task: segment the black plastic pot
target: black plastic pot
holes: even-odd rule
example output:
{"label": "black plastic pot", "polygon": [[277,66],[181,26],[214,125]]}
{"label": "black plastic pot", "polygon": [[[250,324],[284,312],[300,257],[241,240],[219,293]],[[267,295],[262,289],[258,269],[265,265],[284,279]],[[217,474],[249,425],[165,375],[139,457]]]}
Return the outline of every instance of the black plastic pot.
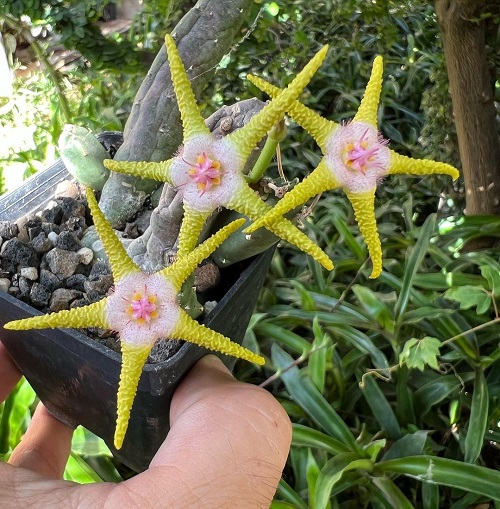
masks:
{"label": "black plastic pot", "polygon": [[[55,417],[71,426],[81,424],[104,440],[118,460],[138,472],[145,470],[168,433],[170,401],[176,388],[186,373],[207,351],[191,343],[186,343],[170,358],[163,362],[144,366],[123,447],[118,452],[112,447],[116,416],[116,396],[119,379],[121,356],[103,345],[74,330],[68,329],[57,330],[1,331],[1,340],[17,365],[44,404]],[[222,285],[217,291],[224,293],[216,307],[202,323],[241,344],[275,249],[271,249],[248,262],[227,268],[222,273]],[[55,184],[69,178],[64,165],[59,161],[10,195],[0,198],[0,219],[17,220],[29,213],[42,209],[52,197]],[[9,321],[36,315],[40,312],[0,290],[0,326]],[[221,355],[227,366],[233,367],[234,359]]]}

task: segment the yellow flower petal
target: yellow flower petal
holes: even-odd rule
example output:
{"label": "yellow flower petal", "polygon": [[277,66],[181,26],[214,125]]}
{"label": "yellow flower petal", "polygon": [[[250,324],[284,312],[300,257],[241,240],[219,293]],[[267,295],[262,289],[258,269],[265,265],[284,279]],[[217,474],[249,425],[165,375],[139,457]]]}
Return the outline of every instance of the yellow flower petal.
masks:
{"label": "yellow flower petal", "polygon": [[359,108],[354,118],[354,121],[366,122],[377,128],[377,117],[378,109],[382,87],[383,65],[383,59],[381,56],[377,56],[374,61],[369,82],[367,86]]}
{"label": "yellow flower petal", "polygon": [[108,257],[115,283],[125,276],[135,272],[139,272],[140,270],[135,263],[131,260],[123,246],[110,225],[99,208],[93,192],[90,188],[86,188],[86,193],[87,201],[93,217],[95,227],[104,248],[105,253]]}
{"label": "yellow flower petal", "polygon": [[311,60],[286,88],[277,95],[275,99],[265,106],[259,113],[254,116],[246,126],[231,133],[228,137],[238,149],[242,158],[246,160],[256,145],[265,135],[284,115],[290,105],[298,96],[302,90],[309,82],[316,71],[324,60],[329,46],[324,46]]}
{"label": "yellow flower petal", "polygon": [[106,298],[84,307],[75,308],[68,310],[63,310],[55,313],[32,317],[10,322],[4,325],[4,329],[15,330],[21,330],[40,329],[100,327],[107,328],[106,311]]}
{"label": "yellow flower petal", "polygon": [[177,337],[208,349],[239,358],[261,365],[265,363],[264,358],[233,342],[228,338],[217,332],[205,327],[194,320],[182,310],[179,319],[172,334],[172,338]]}
{"label": "yellow flower petal", "polygon": [[[325,119],[320,115],[302,104],[298,100],[294,100],[288,108],[287,112],[293,119],[296,122],[310,134],[324,153],[326,148],[326,141],[333,130],[337,128],[338,124],[332,121]],[[271,98],[276,98],[281,90],[277,87],[270,84],[261,78],[248,74],[247,79],[261,90],[268,94]]]}
{"label": "yellow flower petal", "polygon": [[140,347],[128,345],[122,342],[121,346],[122,356],[122,361],[119,386],[117,397],[117,419],[114,438],[114,447],[119,450],[122,446],[123,442],[128,426],[131,411],[143,367],[153,346],[146,346]]}
{"label": "yellow flower petal", "polygon": [[259,218],[245,229],[243,233],[251,233],[264,226],[270,225],[279,218],[295,208],[305,203],[310,198],[326,190],[337,188],[338,184],[333,177],[327,166],[326,162],[323,158],[317,168],[312,172],[290,192],[285,195],[266,215]]}
{"label": "yellow flower petal", "polygon": [[210,132],[206,126],[198,108],[190,83],[177,49],[172,37],[167,34],[165,38],[165,42],[171,71],[171,77],[179,108],[183,125],[184,143],[192,137],[202,134],[206,134]]}
{"label": "yellow flower petal", "polygon": [[209,212],[205,213],[196,211],[192,209],[185,203],[184,206],[184,216],[178,237],[178,249],[177,256],[182,257],[191,252],[196,247],[201,232],[204,225],[211,213]]}
{"label": "yellow flower petal", "polygon": [[380,274],[382,270],[382,250],[376,222],[374,204],[375,190],[363,193],[345,193],[352,204],[354,211],[356,220],[359,226],[360,231],[365,239],[372,262],[373,266],[372,272],[369,278],[377,278]]}
{"label": "yellow flower petal", "polygon": [[213,252],[234,232],[246,221],[243,219],[239,219],[232,222],[219,230],[209,238],[193,250],[183,256],[178,258],[172,265],[160,271],[159,274],[169,280],[176,291],[180,290],[183,283],[199,264]]}
{"label": "yellow flower petal", "polygon": [[419,160],[398,154],[391,150],[391,157],[389,170],[389,174],[402,174],[417,175],[440,174],[445,174],[451,176],[455,181],[459,176],[459,171],[449,164],[428,160]]}
{"label": "yellow flower petal", "polygon": [[[287,219],[282,217],[278,217],[270,224],[266,223],[265,228],[273,233],[280,238],[297,247],[311,256],[320,263],[328,270],[333,270],[333,264],[329,257],[310,239]],[[272,209],[263,201],[246,185],[237,195],[233,197],[228,207],[249,217],[250,219],[255,220],[271,213]]]}
{"label": "yellow flower petal", "polygon": [[104,166],[112,171],[129,175],[133,175],[142,178],[147,178],[163,182],[170,182],[170,168],[172,163],[172,159],[166,161],[156,162],[119,161],[108,159],[104,161]]}

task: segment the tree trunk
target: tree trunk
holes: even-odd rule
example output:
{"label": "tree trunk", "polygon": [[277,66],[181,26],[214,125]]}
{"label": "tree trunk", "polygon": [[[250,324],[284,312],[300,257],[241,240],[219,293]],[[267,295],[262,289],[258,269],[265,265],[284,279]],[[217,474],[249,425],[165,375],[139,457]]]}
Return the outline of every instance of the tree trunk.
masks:
{"label": "tree trunk", "polygon": [[500,141],[497,128],[494,100],[494,82],[488,68],[485,40],[486,22],[480,15],[487,12],[488,4],[487,0],[435,0],[435,6],[442,37],[459,146],[466,191],[466,215],[487,214],[500,215]]}

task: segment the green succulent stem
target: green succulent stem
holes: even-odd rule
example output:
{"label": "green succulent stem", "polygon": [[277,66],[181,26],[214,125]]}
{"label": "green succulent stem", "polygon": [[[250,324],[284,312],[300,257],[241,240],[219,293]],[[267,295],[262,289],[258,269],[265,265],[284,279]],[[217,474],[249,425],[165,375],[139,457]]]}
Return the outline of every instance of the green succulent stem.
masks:
{"label": "green succulent stem", "polygon": [[286,137],[287,129],[285,122],[282,120],[269,131],[265,144],[257,160],[252,169],[246,177],[247,182],[252,183],[258,182],[267,169],[276,152],[277,147],[282,140]]}

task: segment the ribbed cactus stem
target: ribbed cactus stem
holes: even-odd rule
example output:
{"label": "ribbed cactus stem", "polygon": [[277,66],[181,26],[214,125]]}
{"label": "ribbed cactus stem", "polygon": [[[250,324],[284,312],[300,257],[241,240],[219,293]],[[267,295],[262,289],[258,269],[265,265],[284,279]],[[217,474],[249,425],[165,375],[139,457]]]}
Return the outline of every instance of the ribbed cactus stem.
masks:
{"label": "ribbed cactus stem", "polygon": [[144,365],[152,348],[152,345],[138,347],[129,345],[122,342],[121,346],[122,356],[122,362],[119,387],[117,397],[117,419],[114,438],[114,445],[116,449],[121,449],[127,429],[134,400],[142,371]]}

